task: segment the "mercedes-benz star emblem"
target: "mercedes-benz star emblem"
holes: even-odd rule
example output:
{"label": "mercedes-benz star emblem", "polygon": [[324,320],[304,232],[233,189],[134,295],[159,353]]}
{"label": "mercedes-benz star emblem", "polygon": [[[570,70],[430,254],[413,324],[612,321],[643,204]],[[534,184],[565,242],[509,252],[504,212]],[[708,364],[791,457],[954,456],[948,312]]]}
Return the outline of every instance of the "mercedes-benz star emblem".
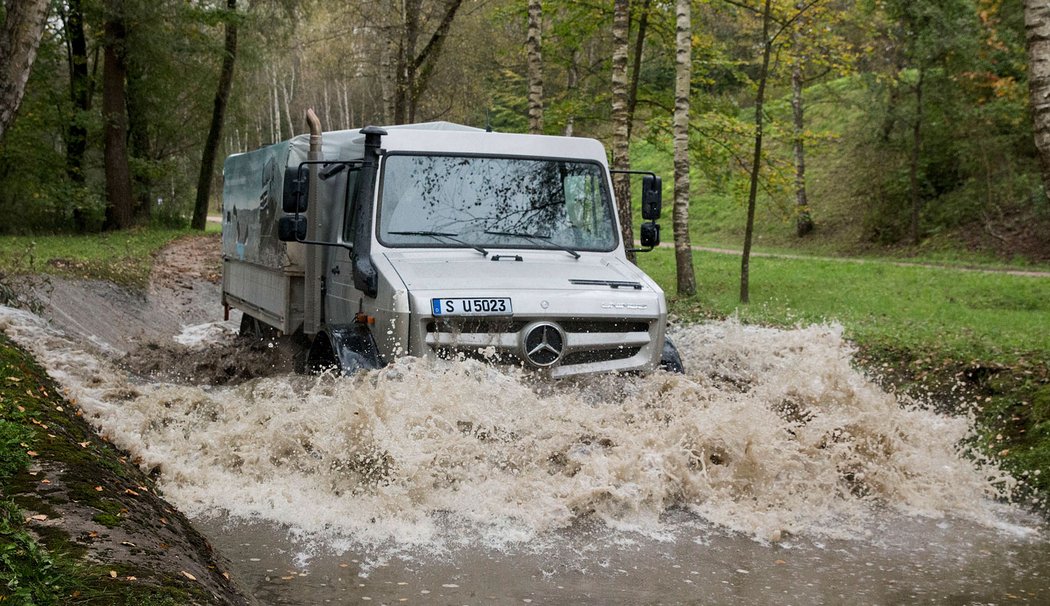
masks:
{"label": "mercedes-benz star emblem", "polygon": [[557,325],[547,322],[540,322],[527,327],[524,333],[524,338],[522,342],[522,352],[527,362],[536,367],[548,367],[558,362],[562,357],[565,341],[563,332]]}

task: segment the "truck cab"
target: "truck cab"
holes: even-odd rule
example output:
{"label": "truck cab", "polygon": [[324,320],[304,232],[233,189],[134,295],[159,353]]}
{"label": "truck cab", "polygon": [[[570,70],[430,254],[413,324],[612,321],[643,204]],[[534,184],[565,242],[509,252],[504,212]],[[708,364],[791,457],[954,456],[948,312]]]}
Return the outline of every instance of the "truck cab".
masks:
{"label": "truck cab", "polygon": [[[627,243],[621,241],[604,146],[594,139],[496,133],[445,123],[314,133],[309,147],[303,137],[227,159],[224,195],[224,305],[241,309],[250,320],[287,334],[302,333],[308,346],[308,367],[335,366],[346,372],[378,367],[399,356],[438,357],[469,356],[539,370],[555,378],[595,372],[681,370],[680,360],[666,337],[667,310],[663,290],[626,258]],[[659,179],[648,178],[649,202],[659,213]],[[642,231],[650,248],[659,238],[654,223]],[[243,193],[257,171],[262,191]],[[273,249],[267,260],[255,252]]]}

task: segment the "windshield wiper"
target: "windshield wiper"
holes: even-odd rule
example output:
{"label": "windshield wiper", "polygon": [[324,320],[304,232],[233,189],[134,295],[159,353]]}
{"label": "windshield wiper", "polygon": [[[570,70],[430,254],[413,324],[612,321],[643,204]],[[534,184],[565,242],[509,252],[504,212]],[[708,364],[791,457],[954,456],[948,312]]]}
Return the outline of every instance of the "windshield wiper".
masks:
{"label": "windshield wiper", "polygon": [[491,231],[486,230],[484,233],[490,235],[517,237],[535,242],[543,242],[554,248],[568,253],[578,260],[581,254],[572,249],[550,241],[550,236],[533,235],[522,233],[511,232]]}
{"label": "windshield wiper", "polygon": [[421,236],[428,236],[436,239],[445,238],[454,242],[471,248],[479,252],[486,257],[490,254],[488,251],[480,246],[466,242],[456,237],[459,235],[442,232],[430,231],[392,231],[387,233],[394,235]]}

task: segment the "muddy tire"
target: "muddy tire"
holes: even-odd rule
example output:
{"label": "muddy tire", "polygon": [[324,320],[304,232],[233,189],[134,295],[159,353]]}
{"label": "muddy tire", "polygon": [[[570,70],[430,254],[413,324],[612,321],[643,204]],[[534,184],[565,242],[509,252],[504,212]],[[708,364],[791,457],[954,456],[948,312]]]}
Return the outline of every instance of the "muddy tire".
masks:
{"label": "muddy tire", "polygon": [[307,374],[318,374],[334,368],[341,371],[340,365],[337,359],[328,336],[324,333],[320,333],[315,336],[306,356],[303,371]]}
{"label": "muddy tire", "polygon": [[262,340],[275,339],[278,335],[277,330],[273,327],[265,323],[246,313],[242,314],[239,332],[241,336]]}
{"label": "muddy tire", "polygon": [[660,361],[659,368],[669,372],[684,374],[685,370],[679,353],[677,349],[670,338],[666,338]]}

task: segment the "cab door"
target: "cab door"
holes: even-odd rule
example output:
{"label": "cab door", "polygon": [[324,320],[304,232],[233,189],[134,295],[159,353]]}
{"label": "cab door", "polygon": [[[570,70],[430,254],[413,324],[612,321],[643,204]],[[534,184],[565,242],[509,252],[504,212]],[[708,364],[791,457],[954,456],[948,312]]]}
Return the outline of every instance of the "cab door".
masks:
{"label": "cab door", "polygon": [[338,326],[352,323],[355,315],[359,310],[362,293],[355,288],[351,260],[354,227],[353,222],[355,206],[357,202],[357,190],[360,168],[355,166],[348,169],[346,180],[346,193],[340,220],[335,226],[339,233],[333,234],[333,241],[339,242],[341,246],[331,248],[325,273],[326,287],[324,304],[326,324]]}

